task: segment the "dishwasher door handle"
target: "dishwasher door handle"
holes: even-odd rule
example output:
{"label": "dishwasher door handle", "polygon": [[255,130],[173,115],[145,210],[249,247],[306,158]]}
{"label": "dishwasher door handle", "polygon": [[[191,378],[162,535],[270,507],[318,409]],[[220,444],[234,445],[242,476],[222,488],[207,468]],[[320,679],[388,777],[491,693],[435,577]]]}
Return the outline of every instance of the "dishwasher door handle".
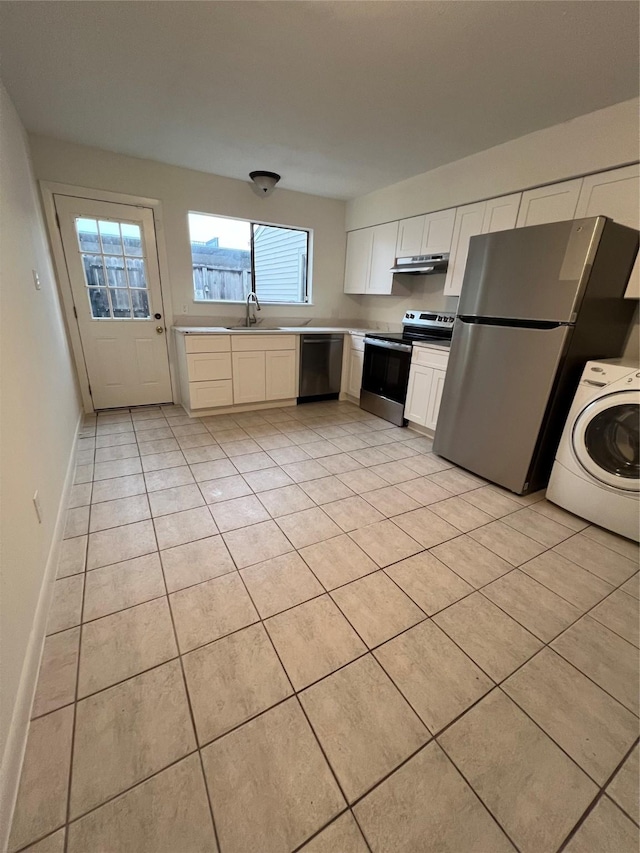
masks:
{"label": "dishwasher door handle", "polygon": [[311,337],[303,337],[302,341],[304,345],[315,344],[322,344],[326,345],[332,343],[339,343],[343,341],[343,337],[341,336],[332,337],[320,336],[315,336]]}

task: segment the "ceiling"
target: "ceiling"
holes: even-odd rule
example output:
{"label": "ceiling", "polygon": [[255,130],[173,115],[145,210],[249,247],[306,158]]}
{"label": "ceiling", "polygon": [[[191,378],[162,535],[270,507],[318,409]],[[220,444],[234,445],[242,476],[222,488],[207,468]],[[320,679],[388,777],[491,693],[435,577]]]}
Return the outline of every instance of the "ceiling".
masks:
{"label": "ceiling", "polygon": [[638,4],[634,2],[508,2],[448,0],[441,2],[328,2],[57,2],[0,2],[0,73],[28,130],[127,154],[242,179],[254,168],[282,173],[281,187],[340,198],[353,197],[537,130],[638,95]]}

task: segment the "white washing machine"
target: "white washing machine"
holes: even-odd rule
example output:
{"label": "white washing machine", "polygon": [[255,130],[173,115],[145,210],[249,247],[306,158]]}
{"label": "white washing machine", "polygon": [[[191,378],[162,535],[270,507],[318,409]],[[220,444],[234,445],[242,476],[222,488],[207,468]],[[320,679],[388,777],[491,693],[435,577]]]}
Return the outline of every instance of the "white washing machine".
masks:
{"label": "white washing machine", "polygon": [[558,449],[546,495],[548,499],[571,512],[598,525],[635,541],[640,540],[640,460],[639,456],[640,396],[640,369],[638,365],[621,359],[588,362],[583,372]]}

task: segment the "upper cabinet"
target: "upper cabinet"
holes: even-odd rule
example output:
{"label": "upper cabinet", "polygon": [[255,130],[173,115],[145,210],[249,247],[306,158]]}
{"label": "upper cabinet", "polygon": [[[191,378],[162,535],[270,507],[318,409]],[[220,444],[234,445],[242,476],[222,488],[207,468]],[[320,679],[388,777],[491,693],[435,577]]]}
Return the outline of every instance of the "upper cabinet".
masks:
{"label": "upper cabinet", "polygon": [[369,278],[373,240],[373,227],[349,232],[347,236],[344,293],[363,293]]}
{"label": "upper cabinet", "polygon": [[347,245],[344,292],[354,294],[374,294],[383,295],[404,290],[401,285],[396,286],[390,269],[394,265],[398,233],[398,221],[384,224],[347,233]]}
{"label": "upper cabinet", "polygon": [[456,209],[450,209],[402,220],[399,223],[396,251],[396,257],[405,257],[423,254],[445,253],[450,251],[453,233]]}
{"label": "upper cabinet", "polygon": [[450,296],[460,296],[468,252],[470,237],[481,234],[515,228],[521,196],[520,192],[484,202],[474,203],[457,209],[455,220],[449,265],[444,287],[444,294]]}
{"label": "upper cabinet", "polygon": [[[605,215],[624,225],[640,230],[640,165],[633,165],[584,178],[575,213],[576,218]],[[636,260],[626,292],[624,297],[640,299],[640,254]]]}
{"label": "upper cabinet", "polygon": [[574,219],[583,179],[577,179],[538,188],[524,192],[522,198],[517,219],[517,227],[521,227]]}

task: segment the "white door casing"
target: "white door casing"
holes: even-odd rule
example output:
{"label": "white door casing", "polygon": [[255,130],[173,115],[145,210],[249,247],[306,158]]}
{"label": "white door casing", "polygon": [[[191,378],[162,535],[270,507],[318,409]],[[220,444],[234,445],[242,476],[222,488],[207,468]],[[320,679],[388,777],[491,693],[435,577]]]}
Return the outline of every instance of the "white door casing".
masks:
{"label": "white door casing", "polygon": [[[101,409],[170,402],[172,398],[163,303],[155,235],[153,210],[144,207],[55,194],[54,199],[65,259],[94,408]],[[85,220],[80,226],[83,242],[80,246],[78,220]],[[96,230],[95,243],[91,234],[92,229]]]}

